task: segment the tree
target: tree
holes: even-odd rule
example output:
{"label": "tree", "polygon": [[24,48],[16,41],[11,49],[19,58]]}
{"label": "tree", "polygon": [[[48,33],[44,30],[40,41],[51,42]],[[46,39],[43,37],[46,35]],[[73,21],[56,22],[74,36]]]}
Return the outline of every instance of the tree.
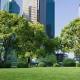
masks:
{"label": "tree", "polygon": [[3,42],[3,44],[5,52],[5,54],[4,58],[6,62],[7,56],[9,54],[11,54],[13,49],[16,49],[14,50],[18,51],[19,47],[18,43],[19,39],[18,37],[20,36],[17,36],[17,30],[21,29],[26,26],[29,33],[30,30],[28,24],[28,20],[27,22],[24,18],[23,20],[23,17],[21,17],[15,14],[11,14],[7,12],[3,11],[0,11],[0,38]]}
{"label": "tree", "polygon": [[[41,24],[40,23],[32,23],[32,22],[28,22],[28,25],[29,27],[26,27],[26,25],[20,28],[19,28],[16,30],[16,33],[19,41],[18,41],[18,45],[19,45],[20,51],[22,48],[23,52],[33,52],[33,55],[35,55],[35,54],[37,55],[36,51],[37,51],[37,49],[40,49],[43,46],[44,40],[45,40],[46,36],[45,32],[44,32],[44,26]],[[21,23],[21,22],[20,22]],[[25,54],[25,53],[24,54]]]}
{"label": "tree", "polygon": [[60,36],[61,38],[61,43],[63,48],[63,52],[64,51],[68,52],[71,51],[75,53],[80,55],[80,18],[76,19],[71,22],[69,22],[71,23],[67,25],[62,31]]}
{"label": "tree", "polygon": [[18,22],[20,18],[20,17],[15,14],[10,14],[4,11],[0,11],[0,40],[2,40],[3,44],[3,46],[5,51],[4,55],[5,53],[5,62],[7,58],[7,54],[11,53],[11,50],[17,46],[13,43],[16,43],[16,39],[14,38],[16,38],[15,29],[17,28]]}
{"label": "tree", "polygon": [[47,53],[51,54],[55,54],[55,50],[56,51],[60,50],[61,46],[60,39],[59,37],[57,37],[50,39],[48,38],[45,40],[44,45],[46,52]]}
{"label": "tree", "polygon": [[37,23],[30,22],[26,20],[22,17],[18,15],[14,14],[11,14],[7,12],[3,11],[1,11],[0,14],[0,38],[3,42],[3,45],[5,52],[4,51],[5,57],[4,55],[5,61],[7,60],[7,56],[10,55],[14,54],[15,55],[19,58],[23,58],[21,59],[25,61],[26,55],[31,58],[31,57],[36,55],[38,57],[43,57],[47,55],[51,55],[55,53],[55,49],[56,51],[58,47],[59,49],[59,45],[60,43],[59,38],[57,38],[49,39],[45,32],[44,27],[43,25],[37,22]]}
{"label": "tree", "polygon": [[37,49],[41,48],[42,47],[46,37],[46,35],[44,31],[44,26],[42,24],[38,23],[33,23],[26,20],[22,17],[15,14],[11,14],[7,12],[3,11],[0,11],[0,39],[4,40],[3,41],[3,45],[5,49],[5,61],[6,59],[8,54],[10,54],[14,48],[16,51],[16,53],[19,53],[16,55],[20,55],[25,56],[25,52],[26,54],[27,52],[35,54]]}

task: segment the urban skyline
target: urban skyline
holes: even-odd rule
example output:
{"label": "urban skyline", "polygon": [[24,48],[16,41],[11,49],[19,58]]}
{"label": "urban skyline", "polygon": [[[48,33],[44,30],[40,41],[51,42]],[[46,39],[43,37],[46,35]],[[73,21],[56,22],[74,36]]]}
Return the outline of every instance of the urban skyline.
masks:
{"label": "urban skyline", "polygon": [[5,5],[7,5],[9,9],[8,11],[7,8],[6,11],[7,11],[11,13],[14,13],[19,14],[28,20],[34,22],[39,22],[45,26],[45,31],[49,37],[54,37],[55,33],[55,4],[54,0],[5,0],[8,2],[6,2],[3,0],[0,1],[3,2],[1,1],[5,2],[5,4],[2,3],[1,4],[3,7],[0,9],[2,10],[5,10],[4,8],[2,8],[4,7],[6,8],[6,6]]}
{"label": "urban skyline", "polygon": [[[71,1],[61,0],[63,1],[57,0],[55,0],[55,36],[61,35],[60,34],[61,30],[65,27],[64,26],[68,24],[71,20],[76,18],[79,17],[80,13],[79,9],[79,5],[80,1],[78,0],[74,1],[76,0]],[[3,9],[6,10],[10,10],[8,9],[9,7],[8,5],[7,7],[8,3],[9,5],[8,0],[0,0],[0,3],[4,4],[0,6],[0,9],[1,7],[3,11]],[[26,2],[24,1],[28,1],[27,2],[29,5],[30,7],[28,8],[31,8],[32,2],[31,4],[32,0],[28,0],[23,0],[26,5]],[[21,6],[22,0],[16,0],[18,5]],[[6,7],[3,8],[3,5],[7,2]],[[20,14],[21,16],[23,13],[21,9]],[[26,18],[28,18],[31,19],[29,18],[30,17],[31,17],[29,14],[29,16],[29,17]],[[9,0],[11,1],[13,0]],[[37,13],[36,15],[38,15]],[[19,2],[20,2],[20,3],[19,4]],[[30,3],[28,3],[28,2],[29,2]],[[25,5],[24,4],[24,6],[25,6]],[[27,14],[28,14],[28,13],[27,12]],[[72,13],[73,13],[73,14],[72,15]],[[25,16],[26,16],[26,15],[25,14]],[[36,20],[37,20],[37,19],[36,18]]]}

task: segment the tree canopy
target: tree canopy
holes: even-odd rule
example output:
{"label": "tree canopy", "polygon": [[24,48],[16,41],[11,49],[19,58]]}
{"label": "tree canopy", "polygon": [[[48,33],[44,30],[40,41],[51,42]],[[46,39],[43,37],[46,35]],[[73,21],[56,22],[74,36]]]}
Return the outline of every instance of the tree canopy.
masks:
{"label": "tree canopy", "polygon": [[60,38],[61,36],[61,42],[63,49],[63,50],[68,52],[71,51],[77,54],[80,54],[80,18],[78,18],[72,21],[66,26],[64,28],[61,33]]}
{"label": "tree canopy", "polygon": [[8,51],[10,47],[10,49],[12,48],[17,49],[15,50],[19,53],[23,52],[22,53],[26,52],[30,52],[34,51],[38,48],[39,48],[43,45],[46,35],[44,31],[44,26],[42,24],[38,23],[33,23],[26,20],[22,17],[18,15],[14,14],[10,14],[10,13],[4,11],[0,11],[0,40],[2,40],[4,44],[4,47],[7,53],[7,49]]}
{"label": "tree canopy", "polygon": [[35,56],[33,55],[40,56],[46,56],[48,54],[55,54],[55,50],[58,50],[56,49],[61,47],[59,46],[60,44],[59,38],[55,38],[51,39],[47,37],[49,36],[47,36],[45,30],[44,25],[43,25],[38,22],[36,23],[25,20],[24,18],[16,14],[12,14],[4,11],[0,11],[0,41],[4,42],[3,43],[3,45],[5,53],[5,58],[6,60],[6,56],[9,54],[11,54],[11,51],[15,50],[17,55],[20,56],[24,57],[27,56]]}

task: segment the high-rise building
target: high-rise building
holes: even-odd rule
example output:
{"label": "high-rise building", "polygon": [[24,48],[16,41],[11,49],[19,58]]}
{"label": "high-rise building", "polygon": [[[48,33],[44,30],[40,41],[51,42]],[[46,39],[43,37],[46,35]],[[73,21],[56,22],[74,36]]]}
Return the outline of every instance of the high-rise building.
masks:
{"label": "high-rise building", "polygon": [[0,1],[0,11],[1,9],[1,0]]}
{"label": "high-rise building", "polygon": [[2,10],[9,11],[9,0],[0,0],[0,10]]}
{"label": "high-rise building", "polygon": [[22,8],[23,4],[23,0],[9,0],[9,11],[10,13],[14,13],[22,15],[23,13],[23,8],[22,10],[23,6]]}
{"label": "high-rise building", "polygon": [[55,5],[54,0],[39,0],[39,5],[40,9],[39,7],[40,12],[39,10],[39,17],[40,15],[39,19],[40,17],[39,22],[45,25],[46,27],[46,31],[48,36],[50,37],[54,37],[54,32],[55,34],[54,30],[55,32]]}
{"label": "high-rise building", "polygon": [[37,22],[37,0],[23,0],[23,16],[29,20],[35,22]]}
{"label": "high-rise building", "polygon": [[23,15],[29,20],[30,20],[34,22],[38,22],[37,21],[45,25],[45,27],[47,34],[49,37],[53,37],[55,32],[54,33],[55,29],[55,21],[54,23],[55,19],[54,21],[55,17],[54,18],[55,14],[55,5],[54,0],[23,0]]}
{"label": "high-rise building", "polygon": [[80,19],[80,3],[79,5],[79,11],[78,9],[79,12],[78,13]]}

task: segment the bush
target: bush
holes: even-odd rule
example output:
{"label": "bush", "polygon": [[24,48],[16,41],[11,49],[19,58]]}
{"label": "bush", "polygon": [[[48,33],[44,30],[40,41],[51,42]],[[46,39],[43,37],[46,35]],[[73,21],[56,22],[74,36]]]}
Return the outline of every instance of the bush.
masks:
{"label": "bush", "polygon": [[10,62],[6,62],[5,64],[5,68],[11,68],[11,63]]}
{"label": "bush", "polygon": [[45,57],[45,61],[47,65],[48,66],[53,66],[53,64],[57,62],[55,55],[48,55]]}
{"label": "bush", "polygon": [[38,67],[46,67],[46,63],[44,62],[40,62],[38,65]]}
{"label": "bush", "polygon": [[76,67],[80,67],[80,63],[76,63]]}
{"label": "bush", "polygon": [[75,60],[71,59],[64,59],[63,62],[63,66],[66,67],[72,67],[76,66]]}
{"label": "bush", "polygon": [[4,62],[0,62],[0,68],[4,68]]}
{"label": "bush", "polygon": [[23,62],[19,62],[17,65],[18,68],[27,68],[28,66],[28,64]]}
{"label": "bush", "polygon": [[52,67],[60,67],[60,64],[56,63],[52,65],[54,66]]}
{"label": "bush", "polygon": [[11,63],[9,62],[0,62],[0,68],[11,68]]}
{"label": "bush", "polygon": [[53,64],[57,62],[55,55],[48,55],[44,57],[39,59],[39,62],[41,62],[40,65],[42,62],[45,63],[45,66],[53,66]]}

